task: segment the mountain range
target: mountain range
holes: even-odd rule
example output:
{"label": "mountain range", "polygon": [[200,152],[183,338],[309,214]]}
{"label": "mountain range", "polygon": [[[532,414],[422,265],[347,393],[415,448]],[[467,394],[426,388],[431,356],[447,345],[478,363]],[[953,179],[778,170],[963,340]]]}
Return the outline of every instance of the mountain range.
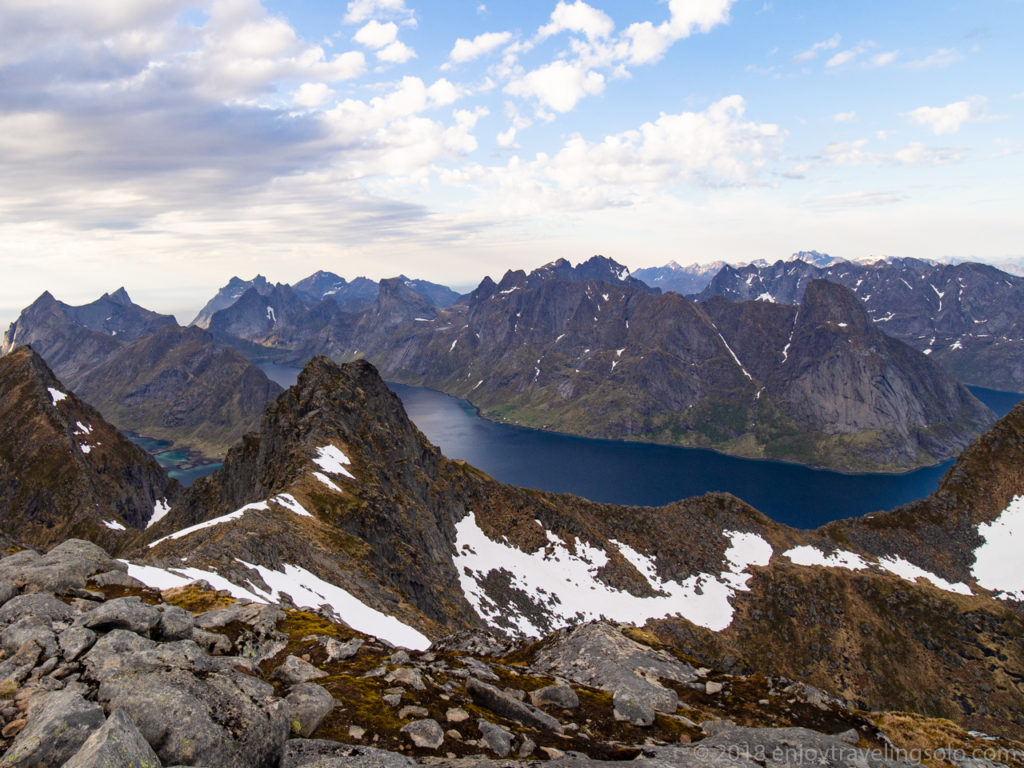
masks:
{"label": "mountain range", "polygon": [[[502,485],[463,462],[449,461],[419,433],[373,367],[364,360],[341,365],[319,356],[306,365],[297,384],[268,405],[259,427],[228,452],[222,468],[148,514],[101,512],[125,529],[119,550],[129,562],[129,574],[162,588],[198,579],[257,602],[331,607],[351,627],[415,649],[454,632],[487,629],[510,641],[546,637],[530,654],[532,666],[559,643],[548,633],[594,620],[629,622],[651,648],[670,648],[724,674],[722,686],[737,686],[751,674],[802,680],[865,710],[907,710],[991,733],[1020,736],[1024,622],[1018,609],[1024,588],[1011,551],[1019,544],[1024,474],[1024,407],[1018,407],[964,452],[933,496],[907,507],[802,532],[777,524],[731,495],[711,494],[658,508],[629,508]],[[32,351],[21,348],[5,358],[3,387],[61,426],[44,439],[63,442],[66,455],[83,454],[71,418],[106,436],[110,428],[71,397],[52,402],[60,386]],[[12,424],[3,443],[20,445],[24,451],[5,459],[5,470],[19,488],[33,481],[32,423],[18,434]],[[88,512],[73,512],[37,546],[56,544]],[[8,535],[18,536],[25,521],[6,513],[0,520]],[[563,670],[580,651],[566,650]]]}
{"label": "mountain range", "polygon": [[232,348],[216,344],[211,334],[198,328],[181,328],[172,316],[156,314],[133,303],[123,288],[86,305],[72,308],[46,292],[24,310],[3,336],[0,354],[6,354],[23,345],[31,345],[68,387],[98,408],[110,422],[127,431],[169,441],[208,457],[220,456],[257,422],[265,404],[282,390]]}
{"label": "mountain range", "polygon": [[870,263],[839,262],[823,266],[797,259],[742,267],[724,266],[695,298],[702,302],[716,295],[734,301],[753,300],[797,304],[811,280],[822,279],[846,286],[857,296],[874,322],[888,334],[931,356],[959,380],[967,384],[1009,391],[1024,391],[1024,279],[984,264],[966,263],[951,265],[912,259],[892,259]]}
{"label": "mountain range", "polygon": [[250,359],[299,364],[318,353],[337,359],[369,358],[389,380],[432,387],[471,401],[488,417],[528,426],[590,436],[708,447],[743,456],[775,458],[852,471],[888,471],[935,463],[956,454],[995,418],[948,375],[922,355],[878,332],[848,290],[822,280],[801,310],[746,302],[710,302],[702,306],[675,293],[652,289],[611,259],[595,257],[575,267],[563,259],[530,272],[509,271],[498,284],[486,277],[474,291],[448,307],[435,306],[398,279],[381,281],[375,303],[361,313],[349,313],[326,301],[309,307],[290,286],[277,285],[265,296],[250,288],[231,306],[215,312],[208,326],[219,342],[233,345]]}

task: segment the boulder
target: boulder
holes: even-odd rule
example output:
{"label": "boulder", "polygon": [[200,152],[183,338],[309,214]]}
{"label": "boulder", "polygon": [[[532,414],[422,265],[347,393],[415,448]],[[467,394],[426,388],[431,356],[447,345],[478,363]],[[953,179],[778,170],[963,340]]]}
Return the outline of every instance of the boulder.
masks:
{"label": "boulder", "polygon": [[159,768],[160,764],[158,757],[132,721],[121,709],[114,711],[102,726],[91,734],[79,750],[61,768]]}
{"label": "boulder", "polygon": [[95,644],[97,637],[95,632],[80,626],[72,626],[60,633],[57,638],[63,656],[66,661],[73,661]]}
{"label": "boulder", "polygon": [[629,691],[615,691],[612,698],[613,715],[616,720],[629,722],[637,726],[647,727],[654,724],[656,715],[654,709],[644,701],[640,700]]}
{"label": "boulder", "polygon": [[48,623],[61,622],[71,622],[76,616],[74,609],[51,594],[43,593],[20,594],[0,606],[0,626],[7,626],[25,616],[33,616]]}
{"label": "boulder", "polygon": [[175,605],[163,605],[159,621],[159,637],[164,640],[180,640],[193,638],[194,621],[191,613]]}
{"label": "boulder", "polygon": [[142,602],[138,596],[128,596],[105,601],[78,621],[84,627],[100,631],[108,631],[116,629],[123,629],[148,637],[160,622],[162,614],[158,609]]}
{"label": "boulder", "polygon": [[327,663],[348,659],[355,655],[364,644],[364,640],[360,638],[353,638],[347,641],[343,642],[333,637],[322,635],[316,635],[312,638],[317,641],[324,649],[327,655]]}
{"label": "boulder", "polygon": [[31,708],[25,725],[1,760],[0,765],[21,768],[52,768],[62,765],[76,753],[91,734],[104,724],[103,710],[98,704],[86,700],[76,692],[63,690],[46,694]]}
{"label": "boulder", "polygon": [[209,768],[277,768],[289,730],[284,704],[273,699],[273,687],[253,677],[233,670],[207,673],[200,679],[186,669],[174,668],[160,671],[118,674],[101,682],[97,697],[110,712],[122,707],[145,738],[156,750],[163,764],[203,765]]}
{"label": "boulder", "polygon": [[531,703],[538,707],[545,706],[552,706],[570,710],[578,708],[580,703],[576,693],[569,685],[560,684],[547,686],[530,692]]}
{"label": "boulder", "polygon": [[319,669],[315,666],[293,655],[288,655],[283,663],[274,670],[271,677],[287,684],[294,684],[308,682],[315,679],[326,677],[327,673]]}
{"label": "boulder", "polygon": [[41,648],[43,658],[50,658],[58,653],[58,643],[50,624],[35,616],[27,615],[5,628],[0,635],[0,643],[6,656],[10,656],[16,653],[19,648],[27,642],[34,642]]}
{"label": "boulder", "polygon": [[335,701],[332,695],[324,688],[314,683],[299,683],[293,686],[284,700],[286,712],[291,731],[305,737],[309,737],[318,727],[335,706]]}
{"label": "boulder", "polygon": [[499,757],[503,758],[508,757],[512,750],[513,734],[506,729],[481,718],[478,722],[478,726],[482,739],[489,749]]}
{"label": "boulder", "polygon": [[435,720],[427,718],[413,721],[405,725],[400,729],[417,747],[429,749],[437,749],[444,743],[444,733],[439,723]]}
{"label": "boulder", "polygon": [[482,706],[503,717],[516,720],[528,726],[547,731],[561,731],[561,725],[556,719],[536,707],[525,703],[491,685],[482,682],[474,678],[467,680],[466,689],[473,701]]}
{"label": "boulder", "polygon": [[690,683],[698,679],[697,670],[690,665],[677,659],[667,652],[650,648],[627,637],[616,627],[603,622],[595,622],[556,633],[552,641],[538,653],[534,666],[539,671],[557,675],[581,684],[593,686],[634,701],[648,709],[672,713],[678,708],[678,696],[675,691],[660,684],[657,678],[664,678],[680,683]]}

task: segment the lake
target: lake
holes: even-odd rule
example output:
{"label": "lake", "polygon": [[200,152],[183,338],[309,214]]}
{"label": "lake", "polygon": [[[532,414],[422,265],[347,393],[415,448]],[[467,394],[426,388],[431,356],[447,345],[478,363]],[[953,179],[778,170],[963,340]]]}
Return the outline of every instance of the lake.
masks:
{"label": "lake", "polygon": [[220,467],[221,463],[212,463],[195,466],[181,466],[190,464],[190,458],[187,451],[182,449],[170,449],[172,442],[129,433],[125,436],[133,442],[151,454],[163,468],[167,470],[170,477],[176,479],[184,486],[189,487],[197,478],[208,475]]}
{"label": "lake", "polygon": [[[729,491],[775,520],[799,528],[814,528],[832,520],[884,510],[924,497],[933,491],[953,461],[903,474],[844,474],[779,462],[737,458],[706,450],[569,436],[487,421],[467,402],[430,389],[388,383],[401,399],[411,420],[449,458],[463,459],[504,483],[558,492],[574,493],[596,501],[636,505],[658,505],[711,491]],[[973,393],[999,415],[1005,414],[1023,395],[971,387]],[[295,383],[298,369],[264,364],[263,371],[284,387]]]}

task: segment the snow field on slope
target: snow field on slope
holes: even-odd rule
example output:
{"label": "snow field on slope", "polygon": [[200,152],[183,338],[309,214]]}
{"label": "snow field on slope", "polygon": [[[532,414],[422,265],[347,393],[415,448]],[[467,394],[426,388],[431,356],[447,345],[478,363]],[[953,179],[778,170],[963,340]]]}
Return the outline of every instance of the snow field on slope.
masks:
{"label": "snow field on slope", "polygon": [[642,574],[657,595],[642,598],[610,587],[598,579],[598,572],[609,560],[607,552],[575,539],[573,553],[561,539],[547,531],[548,546],[533,553],[526,553],[511,545],[490,540],[476,522],[475,513],[470,513],[456,525],[456,553],[454,562],[464,594],[481,618],[493,622],[500,617],[510,620],[522,635],[538,636],[544,633],[528,617],[514,612],[510,606],[498,606],[490,599],[481,585],[491,571],[504,571],[510,575],[512,586],[533,597],[538,606],[555,626],[603,618],[640,624],[651,618],[680,615],[701,626],[720,632],[731,623],[734,611],[728,599],[738,591],[745,590],[750,574],[745,572],[750,565],[768,565],[773,549],[764,539],[753,533],[724,531],[731,543],[724,556],[730,568],[718,574],[695,574],[678,583],[658,577],[653,559],[619,542],[612,542],[626,560]]}

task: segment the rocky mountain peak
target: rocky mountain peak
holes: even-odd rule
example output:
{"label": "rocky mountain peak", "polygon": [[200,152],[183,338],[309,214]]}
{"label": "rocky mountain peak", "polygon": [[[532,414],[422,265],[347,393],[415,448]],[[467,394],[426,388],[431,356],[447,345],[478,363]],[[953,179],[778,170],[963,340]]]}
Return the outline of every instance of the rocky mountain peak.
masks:
{"label": "rocky mountain peak", "polygon": [[104,298],[105,298],[117,304],[124,305],[129,305],[133,303],[124,287],[122,286],[112,293],[104,294]]}
{"label": "rocky mountain peak", "polygon": [[152,457],[126,439],[95,410],[68,390],[33,349],[21,346],[0,360],[0,475],[0,497],[3,501],[0,526],[24,541],[45,547],[71,534],[86,535],[118,550],[129,540],[128,528],[142,528],[153,514],[155,506],[173,499],[179,490]]}
{"label": "rocky mountain peak", "polygon": [[806,327],[815,327],[829,325],[840,328],[847,328],[851,332],[866,332],[872,324],[863,306],[849,289],[837,283],[821,279],[813,279],[807,285],[797,318],[798,325]]}

